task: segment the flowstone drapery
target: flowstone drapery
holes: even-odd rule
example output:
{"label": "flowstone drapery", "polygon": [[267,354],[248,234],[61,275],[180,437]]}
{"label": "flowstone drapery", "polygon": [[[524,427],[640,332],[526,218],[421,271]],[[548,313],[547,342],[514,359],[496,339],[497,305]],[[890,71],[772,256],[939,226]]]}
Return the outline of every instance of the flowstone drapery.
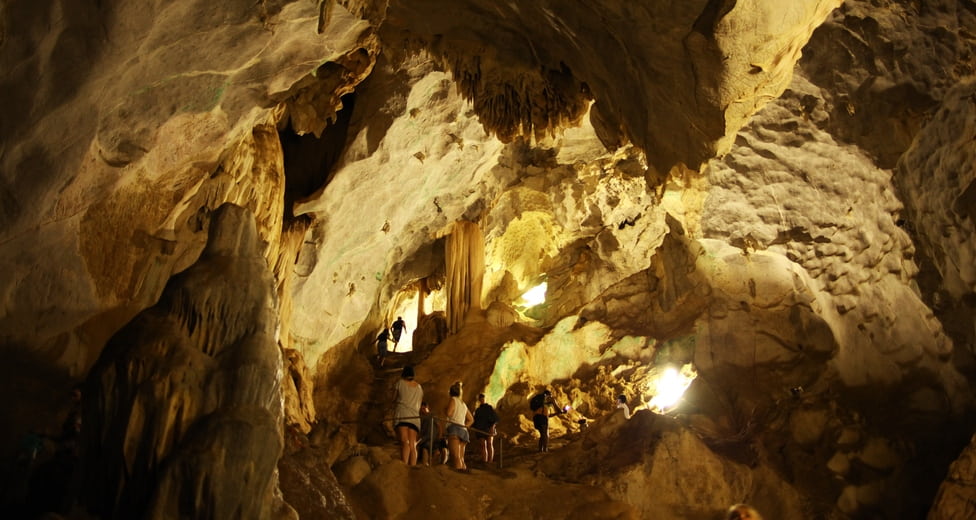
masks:
{"label": "flowstone drapery", "polygon": [[484,247],[483,235],[477,223],[466,221],[460,221],[455,224],[445,243],[445,254],[447,277],[446,287],[447,295],[447,319],[449,329],[454,333],[461,327],[468,312],[481,309],[481,294],[485,270]]}

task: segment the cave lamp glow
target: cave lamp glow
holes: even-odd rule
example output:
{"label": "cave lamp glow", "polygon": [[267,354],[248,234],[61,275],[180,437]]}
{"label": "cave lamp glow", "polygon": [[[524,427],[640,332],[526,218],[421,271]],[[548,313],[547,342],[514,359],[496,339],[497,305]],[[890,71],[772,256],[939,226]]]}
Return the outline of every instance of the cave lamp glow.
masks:
{"label": "cave lamp glow", "polygon": [[525,307],[531,307],[545,302],[547,287],[547,283],[543,282],[522,294],[521,298],[525,303]]}
{"label": "cave lamp glow", "polygon": [[653,396],[646,406],[654,413],[664,413],[674,408],[697,375],[691,364],[687,364],[678,369],[669,366],[656,378],[649,382],[647,391]]}

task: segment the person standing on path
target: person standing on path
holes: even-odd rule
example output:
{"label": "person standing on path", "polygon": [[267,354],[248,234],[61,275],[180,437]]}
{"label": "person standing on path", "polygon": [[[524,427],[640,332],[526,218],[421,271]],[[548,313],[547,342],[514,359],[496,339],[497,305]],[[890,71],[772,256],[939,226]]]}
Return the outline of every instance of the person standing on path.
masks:
{"label": "person standing on path", "polygon": [[[540,434],[538,449],[539,452],[548,452],[549,448],[549,418],[564,413],[556,405],[549,390],[545,389],[544,391],[532,397],[530,401],[530,407],[533,413],[533,425]],[[556,411],[550,414],[548,411],[548,406],[552,406]]]}
{"label": "person standing on path", "polygon": [[450,400],[446,410],[446,415],[449,421],[446,434],[451,458],[455,469],[466,472],[467,468],[464,459],[465,448],[470,441],[469,433],[467,428],[472,424],[474,420],[472,415],[462,400],[462,383],[458,380],[449,388]]}
{"label": "person standing on path", "polygon": [[498,415],[494,408],[486,402],[485,393],[478,394],[477,407],[473,415],[474,419],[472,427],[475,431],[475,437],[481,447],[482,459],[485,463],[489,463],[493,462],[493,441],[496,431],[496,426],[499,421]]}
{"label": "person standing on path", "polygon": [[401,450],[401,460],[410,466],[417,465],[417,443],[419,434],[421,430],[420,415],[420,410],[423,399],[423,391],[421,385],[415,381],[415,375],[413,366],[407,365],[402,369],[401,376],[395,387],[394,400],[395,404],[394,417],[394,427]]}

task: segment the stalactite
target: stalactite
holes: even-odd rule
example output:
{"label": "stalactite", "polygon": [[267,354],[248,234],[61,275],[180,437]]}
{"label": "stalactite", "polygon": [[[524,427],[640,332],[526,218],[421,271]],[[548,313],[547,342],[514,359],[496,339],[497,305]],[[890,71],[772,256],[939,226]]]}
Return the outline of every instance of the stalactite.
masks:
{"label": "stalactite", "polygon": [[485,270],[484,249],[484,238],[478,223],[466,221],[457,221],[452,232],[445,241],[445,257],[447,276],[446,288],[447,292],[447,307],[446,311],[449,330],[452,334],[458,331],[469,311],[481,309],[481,293]]}
{"label": "stalactite", "polygon": [[545,68],[535,69],[507,69],[492,61],[451,48],[435,54],[452,73],[460,93],[471,101],[486,130],[493,133],[504,142],[509,142],[519,135],[532,135],[538,139],[553,134],[560,128],[577,126],[582,116],[587,112],[591,98],[587,87],[573,76],[572,72],[564,65],[558,70]]}

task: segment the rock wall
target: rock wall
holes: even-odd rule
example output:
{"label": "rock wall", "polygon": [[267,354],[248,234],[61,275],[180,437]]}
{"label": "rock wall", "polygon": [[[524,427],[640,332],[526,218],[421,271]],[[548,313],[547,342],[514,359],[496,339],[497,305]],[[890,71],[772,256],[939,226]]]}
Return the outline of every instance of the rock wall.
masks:
{"label": "rock wall", "polygon": [[[954,289],[955,296],[941,288],[946,255],[955,255],[953,247],[945,248],[930,241],[943,232],[927,215],[932,211],[939,213],[947,206],[935,200],[923,201],[930,190],[949,188],[939,181],[929,187],[929,180],[919,175],[934,168],[920,164],[920,157],[944,148],[954,137],[934,138],[940,123],[932,118],[945,104],[968,110],[949,93],[960,83],[967,83],[974,72],[973,57],[975,42],[971,35],[976,28],[976,13],[970,4],[949,1],[926,2],[887,1],[879,3],[849,2],[833,13],[811,39],[810,50],[799,64],[805,75],[821,89],[816,93],[829,117],[817,118],[817,123],[841,142],[854,143],[876,161],[880,167],[893,170],[893,181],[907,210],[900,222],[913,238],[916,249],[915,259],[921,271],[918,280],[923,298],[941,320],[947,332],[957,344],[973,352],[973,305],[959,300],[965,289]],[[948,199],[961,194],[965,187],[963,182]],[[964,148],[952,148],[951,154],[965,155]],[[965,176],[964,169],[953,169]],[[959,224],[949,223],[952,230]]]}
{"label": "rock wall", "polygon": [[[364,22],[337,8],[325,34],[318,34],[316,7],[303,2],[237,3],[217,7],[194,1],[140,7],[109,3],[88,6],[14,1],[6,3],[1,61],[4,72],[2,96],[16,108],[0,130],[4,148],[0,186],[3,214],[1,260],[5,266],[1,281],[4,313],[0,318],[2,342],[36,351],[76,378],[84,374],[111,333],[157,299],[168,277],[191,264],[203,245],[207,214],[226,200],[250,207],[275,208],[266,218],[281,220],[281,191],[261,180],[250,164],[256,157],[236,148],[262,145],[251,140],[255,127],[279,121],[272,109],[296,93],[288,90],[319,67],[357,48],[376,49]],[[334,86],[359,81],[336,73]],[[272,249],[279,239],[261,226]],[[273,152],[258,161],[275,161]],[[26,316],[33,325],[20,326]],[[243,162],[229,157],[241,153]],[[57,266],[45,259],[58,258]]]}
{"label": "rock wall", "polygon": [[947,93],[940,107],[919,133],[911,148],[903,155],[897,169],[899,187],[906,204],[905,218],[918,238],[918,248],[934,268],[933,279],[923,285],[934,292],[931,296],[933,308],[942,316],[946,327],[959,346],[972,352],[976,351],[976,277],[976,246],[972,239],[976,230],[976,169],[971,145],[976,129],[973,124],[975,85],[972,80],[960,84]]}
{"label": "rock wall", "polygon": [[[182,491],[205,481],[222,460],[258,469],[243,503],[216,482],[200,502],[222,513],[239,505],[258,518],[289,511],[272,499],[281,421],[317,439],[327,464],[348,456],[359,437],[382,442],[382,387],[369,360],[377,327],[418,283],[440,287],[448,272],[444,237],[458,221],[476,222],[485,235],[485,288],[463,327],[454,309],[437,309],[421,327],[420,375],[436,397],[455,378],[487,391],[515,416],[523,416],[525,394],[555,382],[585,417],[599,418],[617,391],[646,397],[649,382],[666,363],[693,363],[700,371],[681,408],[680,431],[662,444],[714,462],[707,483],[734,475],[721,500],[755,498],[786,517],[797,511],[794,490],[821,516],[921,516],[953,456],[971,433],[973,328],[971,102],[972,52],[976,20],[969,2],[818,0],[571,6],[556,2],[485,5],[477,2],[269,1],[213,5],[193,0],[143,6],[12,0],[0,6],[0,94],[11,106],[0,126],[0,341],[22,380],[40,379],[64,386],[92,371],[91,449],[113,462],[92,483],[88,499],[103,511],[164,516],[180,514]],[[653,456],[601,478],[598,501],[566,502],[628,514],[640,511],[707,516],[719,503],[696,511],[634,495],[623,483],[636,474],[679,471]],[[204,249],[227,236],[208,232],[215,210],[227,201],[246,208],[255,218],[246,260],[215,261]],[[405,511],[404,495],[382,493],[383,474],[353,486],[384,515]],[[549,284],[547,303],[531,310],[532,328],[514,312],[514,298],[543,279]],[[289,477],[316,476],[337,514],[349,515],[323,468],[291,464]],[[20,403],[4,407],[6,447],[34,420]],[[205,322],[237,309],[239,321],[200,329],[184,311],[193,308]],[[263,267],[227,289],[215,273],[256,266]],[[478,505],[459,498],[456,503],[489,514],[535,510]],[[530,424],[513,417],[510,434],[529,440]],[[247,402],[209,420],[196,413]],[[197,340],[201,331],[224,331],[235,337]],[[221,392],[201,392],[211,372]],[[252,389],[237,384],[252,375],[264,383]],[[563,417],[555,431],[569,434],[573,424]],[[169,290],[202,298],[176,302]],[[271,404],[283,391],[286,413]],[[151,511],[135,510],[152,496]]]}
{"label": "rock wall", "polygon": [[968,518],[976,514],[976,502],[973,498],[976,494],[976,490],[973,489],[976,484],[976,462],[973,457],[974,444],[971,440],[970,444],[950,466],[945,480],[940,487],[932,508],[929,513],[928,518],[935,520],[946,520]]}
{"label": "rock wall", "polygon": [[105,517],[176,518],[270,518],[276,509],[277,463],[282,451],[282,358],[275,339],[277,325],[270,272],[261,252],[253,216],[244,208],[225,204],[215,213],[207,246],[195,264],[168,283],[159,303],[143,312],[111,339],[90,373],[85,393],[83,466],[86,470],[84,498],[91,510]]}

